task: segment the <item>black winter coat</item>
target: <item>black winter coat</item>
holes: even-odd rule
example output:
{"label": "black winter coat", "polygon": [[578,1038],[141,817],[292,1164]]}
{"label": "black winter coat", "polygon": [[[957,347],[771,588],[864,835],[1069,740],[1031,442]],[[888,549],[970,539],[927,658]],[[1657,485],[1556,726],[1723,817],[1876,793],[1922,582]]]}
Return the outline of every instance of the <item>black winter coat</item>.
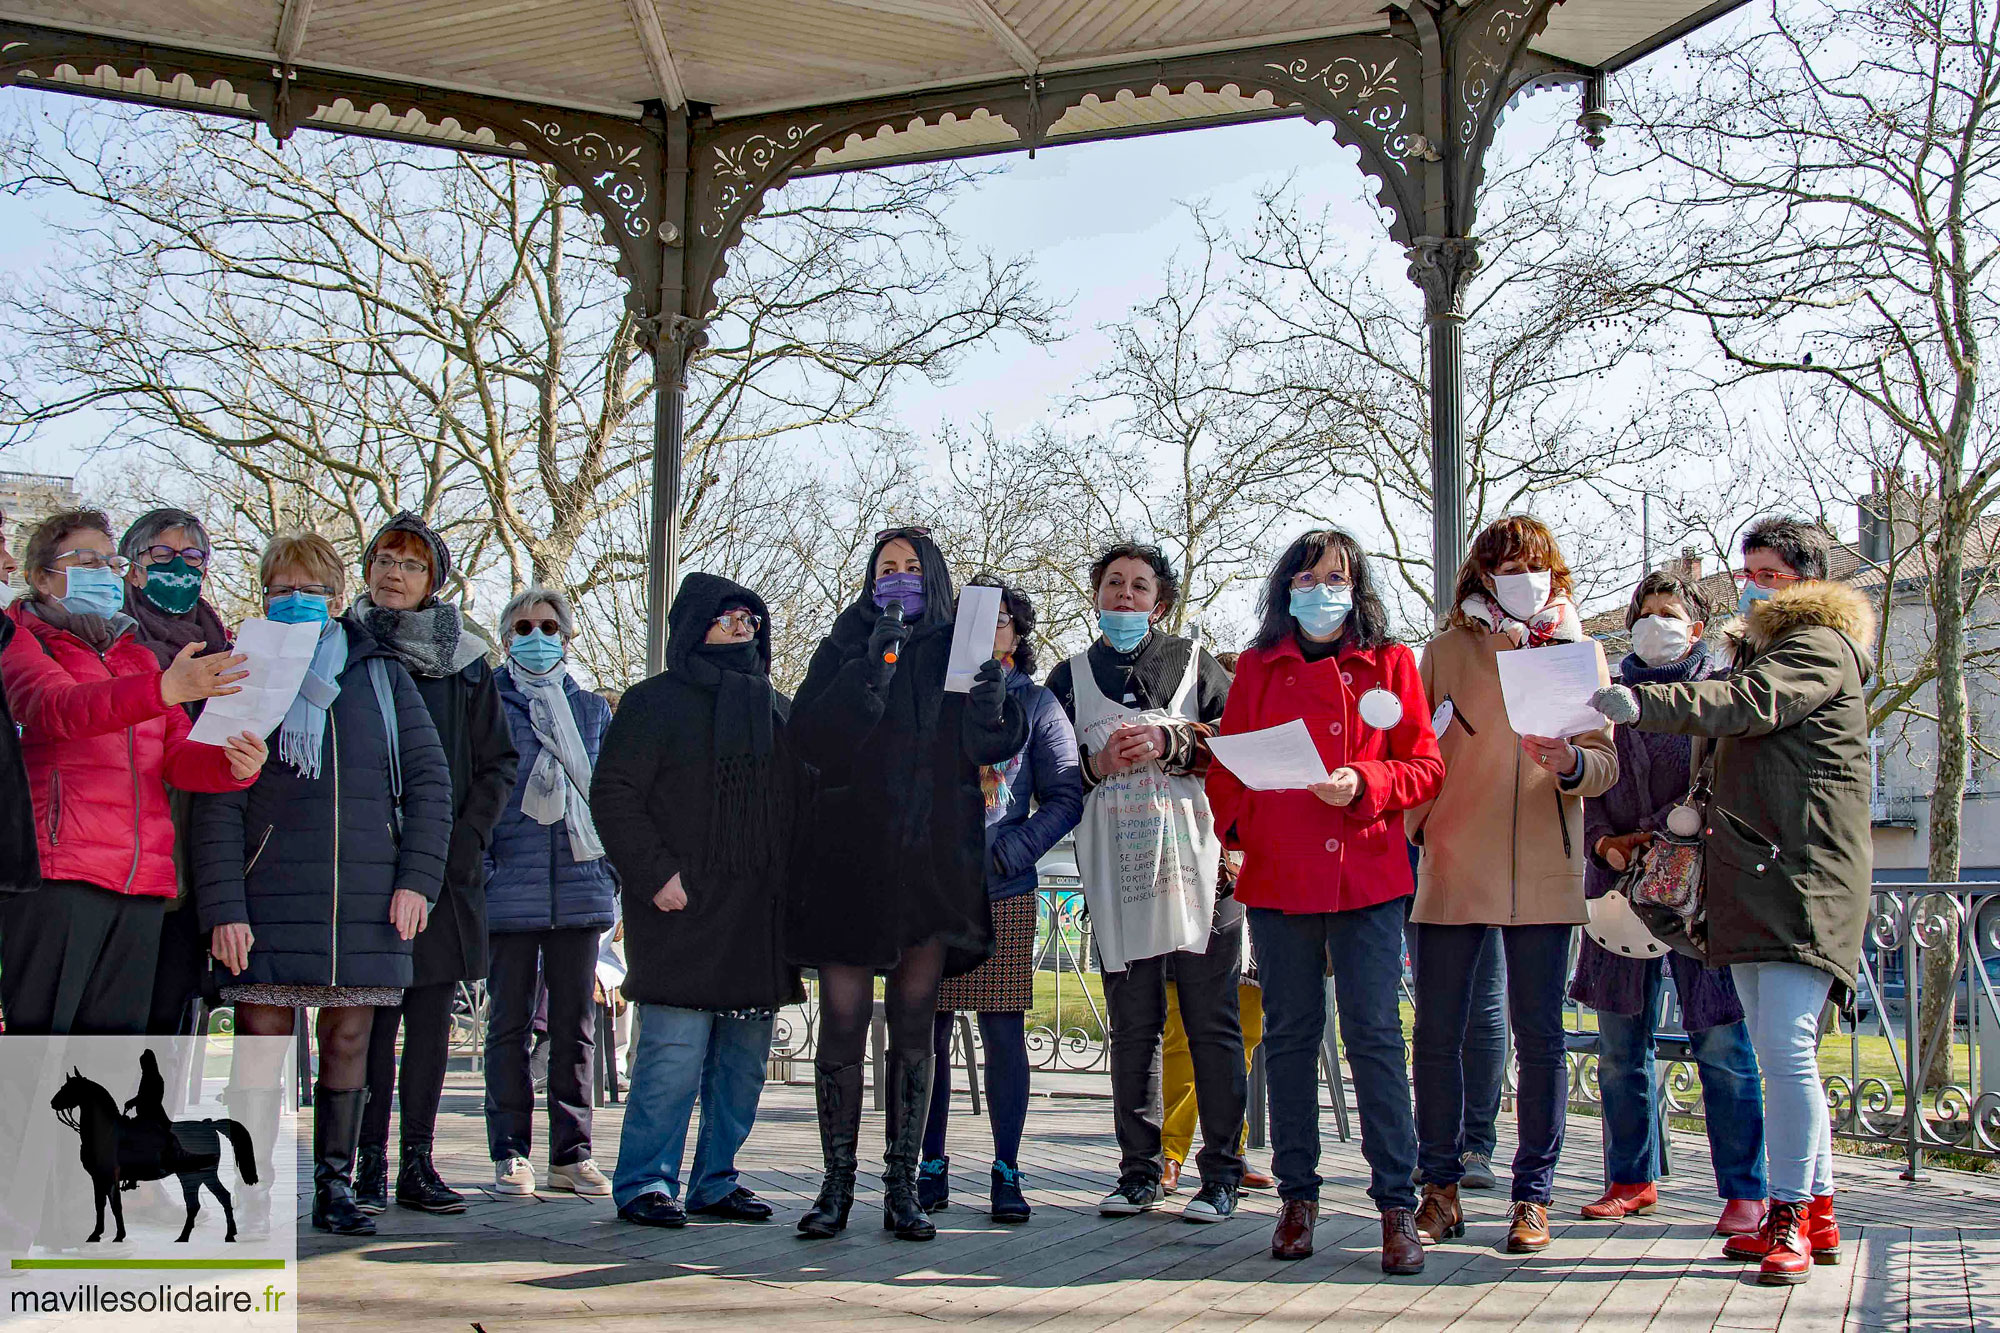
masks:
{"label": "black winter coat", "polygon": [[918,622],[885,691],[871,687],[867,644],[881,612],[867,599],[844,610],[813,658],[792,710],[791,737],[799,752],[822,776],[811,838],[802,859],[787,931],[793,960],[808,965],[837,963],[888,970],[906,948],[939,937],[948,945],[947,977],[972,970],[992,952],[991,916],[987,894],[982,766],[1006,761],[1028,742],[1028,718],[1017,695],[1007,695],[999,729],[988,729],[968,711],[966,694],[944,692],[952,626]]}
{"label": "black winter coat", "polygon": [[[622,885],[628,970],[622,993],[633,1002],[709,1010],[780,1007],[804,999],[798,969],[786,962],[781,936],[784,893],[790,870],[790,836],[785,839],[786,854],[760,871],[728,845],[714,846],[715,691],[689,679],[689,657],[726,599],[766,616],[762,602],[746,589],[716,576],[692,573],[685,579],[670,611],[666,670],[626,692],[605,736],[594,772],[591,797],[593,819]],[[809,806],[813,776],[791,748],[786,725],[788,701],[773,691],[772,751],[767,770],[779,788],[772,809],[793,836]],[[653,897],[677,873],[689,903],[678,911],[662,912]],[[758,637],[768,672],[769,618]]]}
{"label": "black winter coat", "polygon": [[[309,780],[273,753],[253,787],[233,793],[197,796],[194,809],[193,896],[203,934],[225,923],[248,922],[255,936],[245,973],[221,978],[223,983],[408,987],[412,976],[412,942],[401,939],[389,918],[392,892],[407,888],[434,902],[438,896],[451,834],[450,778],[432,718],[407,670],[362,630],[343,621],[350,649],[323,743],[320,775]],[[366,665],[374,657],[388,658],[396,703],[403,796],[398,837],[384,716]]]}
{"label": "black winter coat", "polygon": [[450,769],[454,815],[443,887],[428,923],[415,942],[413,986],[484,978],[487,974],[488,944],[485,886],[485,856],[491,837],[514,787],[519,762],[491,667],[482,658],[449,677],[416,676],[416,685],[430,711]]}
{"label": "black winter coat", "polygon": [[[0,689],[0,896],[30,891],[40,886],[39,861],[31,796],[18,730],[7,704],[4,689]],[[13,620],[0,616],[0,650],[4,650],[16,629]]]}

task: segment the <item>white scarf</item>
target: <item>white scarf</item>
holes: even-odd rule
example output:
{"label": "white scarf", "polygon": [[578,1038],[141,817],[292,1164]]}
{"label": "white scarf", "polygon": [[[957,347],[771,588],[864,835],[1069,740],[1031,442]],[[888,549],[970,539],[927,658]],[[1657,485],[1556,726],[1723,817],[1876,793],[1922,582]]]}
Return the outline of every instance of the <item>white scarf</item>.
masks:
{"label": "white scarf", "polygon": [[1475,593],[1465,598],[1459,607],[1467,616],[1484,625],[1490,632],[1507,635],[1517,647],[1537,647],[1549,644],[1581,641],[1583,633],[1579,617],[1567,597],[1558,595],[1534,616],[1525,621],[1515,618],[1484,595]]}
{"label": "white scarf", "polygon": [[558,669],[539,677],[518,668],[510,673],[528,704],[529,720],[540,747],[528,778],[521,805],[524,815],[545,826],[566,819],[572,856],[579,863],[601,859],[605,853],[590,813],[587,796],[593,770],[564,687],[567,672]]}

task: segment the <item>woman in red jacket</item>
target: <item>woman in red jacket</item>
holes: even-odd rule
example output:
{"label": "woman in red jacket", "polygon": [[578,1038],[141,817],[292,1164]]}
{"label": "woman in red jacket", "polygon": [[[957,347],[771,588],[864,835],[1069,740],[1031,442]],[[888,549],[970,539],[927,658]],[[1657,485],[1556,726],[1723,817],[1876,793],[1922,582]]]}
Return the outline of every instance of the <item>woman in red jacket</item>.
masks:
{"label": "woman in red jacket", "polygon": [[7,610],[15,631],[0,658],[0,679],[21,734],[44,884],[38,891],[10,898],[0,909],[0,1009],[9,1034],[140,1034],[146,1028],[164,904],[175,896],[174,834],[166,787],[195,792],[227,792],[253,783],[267,755],[264,742],[246,731],[219,747],[193,743],[184,703],[238,692],[243,656],[195,657],[204,645],[189,643],[164,670],[134,635],[134,623],[123,611],[123,569],[106,515],[90,509],[53,514],[32,533],[23,556],[31,594]]}
{"label": "woman in red jacket", "polygon": [[1282,1204],[1271,1253],[1282,1260],[1310,1256],[1319,1195],[1318,1054],[1324,1026],[1324,980],[1331,959],[1342,1038],[1354,1077],[1373,1197],[1381,1213],[1385,1273],[1421,1272],[1425,1256],[1414,1224],[1416,1144],[1399,1001],[1403,956],[1403,900],[1414,888],[1399,814],[1434,797],[1444,774],[1414,655],[1387,635],[1387,617],[1360,546],[1343,531],[1323,530],[1303,534],[1280,558],[1263,591],[1261,629],[1241,657],[1219,731],[1228,736],[1304,721],[1330,778],[1305,790],[1251,791],[1219,762],[1211,768],[1206,784],[1217,828],[1245,855],[1235,896],[1247,908],[1263,992],[1273,1162]]}

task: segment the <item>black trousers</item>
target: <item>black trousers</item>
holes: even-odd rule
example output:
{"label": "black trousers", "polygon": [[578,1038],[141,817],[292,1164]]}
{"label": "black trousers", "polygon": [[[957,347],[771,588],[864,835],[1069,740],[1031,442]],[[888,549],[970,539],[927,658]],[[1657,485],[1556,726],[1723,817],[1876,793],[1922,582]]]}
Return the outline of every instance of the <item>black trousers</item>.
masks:
{"label": "black trousers", "polygon": [[158,954],[146,1029],[147,1035],[184,1035],[192,1031],[191,1022],[195,1000],[202,995],[208,973],[209,939],[199,928],[198,913],[192,901],[163,912]]}
{"label": "black trousers", "polygon": [[540,979],[546,979],[548,1051],[548,1100],[551,1166],[573,1165],[592,1156],[592,1073],[595,1029],[594,986],[601,931],[588,928],[498,933],[490,936],[488,987],[490,1003],[485,1049],[486,1116],[491,1156],[497,1162],[511,1156],[532,1159],[535,1100],[530,1064]]}
{"label": "black trousers", "polygon": [[[458,982],[444,982],[407,989],[400,1007],[376,1007],[368,1057],[368,1095],[360,1142],[363,1147],[387,1149],[392,1096],[400,1087],[400,1146],[406,1151],[415,1148],[427,1150],[432,1146],[448,1060],[451,1010]],[[404,1030],[399,1072],[395,1043],[400,1026]]]}
{"label": "black trousers", "polygon": [[1202,1182],[1239,1186],[1244,1170],[1241,1141],[1247,1100],[1247,1081],[1238,996],[1244,924],[1240,918],[1231,926],[1213,931],[1206,951],[1135,961],[1122,973],[1105,973],[1103,980],[1110,1025],[1110,1055],[1115,1128],[1121,1151],[1120,1180],[1158,1183],[1162,1169],[1162,1056],[1166,1009],[1165,983],[1170,965],[1194,1068],[1194,1085],[1203,1144],[1196,1159]]}
{"label": "black trousers", "polygon": [[0,906],[0,1009],[9,1033],[21,1035],[144,1035],[151,1005],[165,898],[135,897],[79,881],[49,881],[36,891],[9,897]]}

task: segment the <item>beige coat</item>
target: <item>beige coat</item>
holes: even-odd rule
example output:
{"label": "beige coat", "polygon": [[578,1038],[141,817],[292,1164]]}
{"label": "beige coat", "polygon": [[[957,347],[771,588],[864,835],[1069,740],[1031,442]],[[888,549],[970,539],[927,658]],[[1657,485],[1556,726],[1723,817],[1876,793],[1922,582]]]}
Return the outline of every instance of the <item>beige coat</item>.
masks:
{"label": "beige coat", "polygon": [[1562,790],[1558,778],[1529,759],[1507,722],[1495,662],[1496,652],[1514,650],[1508,637],[1454,626],[1433,639],[1421,656],[1420,673],[1432,710],[1451,700],[1453,717],[1438,735],[1447,775],[1435,801],[1407,812],[1406,829],[1421,853],[1413,921],[1430,924],[1581,924],[1586,921],[1583,799],[1604,794],[1618,778],[1616,752],[1608,729],[1572,737],[1585,761],[1580,781]]}

